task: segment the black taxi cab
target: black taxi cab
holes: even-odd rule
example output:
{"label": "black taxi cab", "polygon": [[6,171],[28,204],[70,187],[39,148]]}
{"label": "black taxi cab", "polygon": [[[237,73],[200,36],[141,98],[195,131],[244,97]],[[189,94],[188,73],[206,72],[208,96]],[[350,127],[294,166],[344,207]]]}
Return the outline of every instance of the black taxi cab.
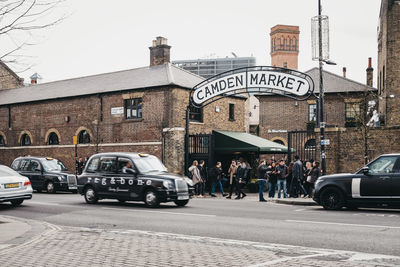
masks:
{"label": "black taxi cab", "polygon": [[14,160],[11,167],[20,174],[29,178],[31,182],[32,188],[38,192],[44,190],[50,193],[56,193],[56,191],[69,191],[73,193],[77,193],[76,176],[68,170],[60,160],[49,157],[38,157],[28,156],[26,157],[19,157]]}
{"label": "black taxi cab", "polygon": [[167,172],[167,169],[159,159],[152,155],[141,153],[100,153],[92,156],[88,161],[82,174],[78,178],[78,191],[85,199],[88,204],[95,204],[101,199],[116,199],[121,202],[128,201],[143,201],[149,207],[156,207],[163,202],[173,202],[178,206],[185,206],[189,201],[190,196],[189,191],[191,180],[185,177],[173,174]]}
{"label": "black taxi cab", "polygon": [[338,174],[323,176],[316,181],[313,199],[327,210],[337,210],[343,207],[353,208],[362,207],[400,207],[400,154],[385,154],[380,156],[353,174]]}

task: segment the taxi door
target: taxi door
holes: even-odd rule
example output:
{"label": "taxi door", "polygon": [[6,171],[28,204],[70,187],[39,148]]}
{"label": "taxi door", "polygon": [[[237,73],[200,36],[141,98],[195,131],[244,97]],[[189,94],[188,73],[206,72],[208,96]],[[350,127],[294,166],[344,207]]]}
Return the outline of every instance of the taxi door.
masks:
{"label": "taxi door", "polygon": [[389,155],[380,157],[368,165],[369,169],[369,173],[362,178],[360,184],[360,193],[361,197],[366,198],[391,198],[393,193],[393,186],[397,175],[395,171],[395,167],[398,160],[398,156]]}
{"label": "taxi door", "polygon": [[116,158],[115,156],[102,156],[99,161],[98,171],[97,172],[93,179],[96,189],[99,195],[102,195],[106,197],[115,196],[115,192],[114,192],[112,183],[111,182],[116,176],[117,165]]}
{"label": "taxi door", "polygon": [[138,199],[139,195],[137,176],[137,171],[133,163],[130,159],[122,157],[118,157],[118,165],[117,180],[115,184],[115,187],[118,192],[118,194],[121,198],[125,200],[132,199]]}

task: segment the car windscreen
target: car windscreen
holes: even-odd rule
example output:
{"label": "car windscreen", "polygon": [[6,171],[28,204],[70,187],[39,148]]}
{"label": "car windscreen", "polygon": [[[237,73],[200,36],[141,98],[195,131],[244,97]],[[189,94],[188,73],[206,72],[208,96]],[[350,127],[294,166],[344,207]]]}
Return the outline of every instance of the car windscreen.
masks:
{"label": "car windscreen", "polygon": [[20,174],[10,168],[9,168],[5,166],[0,166],[0,177],[11,176],[20,176]]}
{"label": "car windscreen", "polygon": [[56,159],[45,159],[41,161],[45,171],[67,171],[67,169],[62,162]]}
{"label": "car windscreen", "polygon": [[167,169],[163,164],[157,157],[150,155],[148,155],[134,160],[134,163],[137,168],[141,173],[154,172],[165,172],[168,170]]}

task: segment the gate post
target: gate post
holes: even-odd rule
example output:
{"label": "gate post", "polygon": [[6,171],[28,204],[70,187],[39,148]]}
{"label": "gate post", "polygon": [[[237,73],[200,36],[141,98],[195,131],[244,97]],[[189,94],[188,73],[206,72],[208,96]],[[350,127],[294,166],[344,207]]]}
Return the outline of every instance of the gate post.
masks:
{"label": "gate post", "polygon": [[185,120],[186,118],[185,127],[185,156],[184,169],[185,167],[184,173],[187,177],[188,173],[189,163],[189,121],[190,103],[187,107],[186,111],[186,115]]}
{"label": "gate post", "polygon": [[291,154],[291,143],[292,139],[291,141],[292,138],[290,130],[288,133],[288,158],[287,156],[288,160],[288,164],[292,163],[291,162],[291,157],[292,159]]}

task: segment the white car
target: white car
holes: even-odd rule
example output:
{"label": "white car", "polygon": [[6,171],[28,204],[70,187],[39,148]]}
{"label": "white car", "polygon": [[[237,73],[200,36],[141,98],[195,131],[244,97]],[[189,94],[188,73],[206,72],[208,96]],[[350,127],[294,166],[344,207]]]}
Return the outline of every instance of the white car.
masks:
{"label": "white car", "polygon": [[12,205],[15,206],[22,204],[25,199],[31,199],[33,191],[30,180],[26,177],[21,175],[15,171],[8,167],[0,164],[0,202],[11,202]]}

